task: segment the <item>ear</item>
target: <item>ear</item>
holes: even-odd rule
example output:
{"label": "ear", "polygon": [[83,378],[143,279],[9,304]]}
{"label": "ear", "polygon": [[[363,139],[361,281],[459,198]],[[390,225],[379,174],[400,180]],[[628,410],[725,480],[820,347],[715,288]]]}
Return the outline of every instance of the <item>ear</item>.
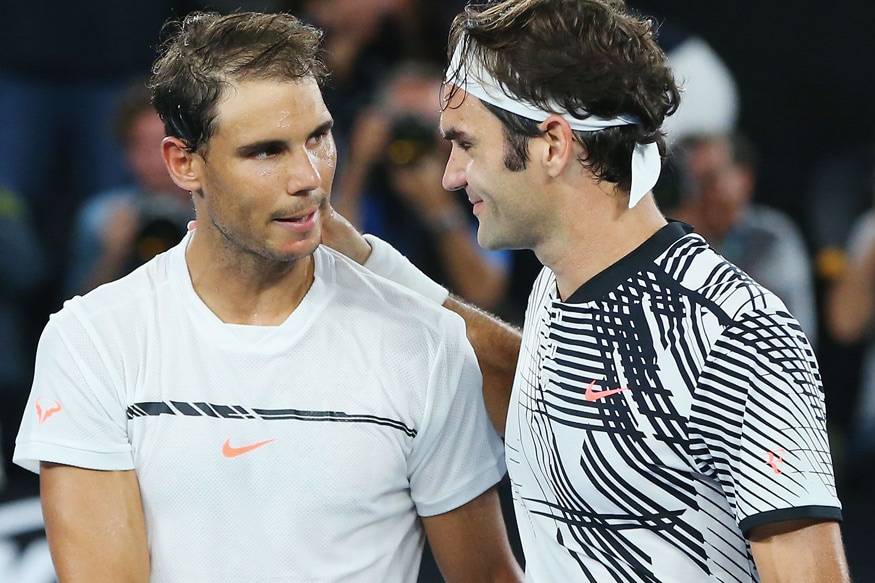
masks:
{"label": "ear", "polygon": [[170,175],[174,182],[181,188],[194,193],[202,188],[197,167],[196,154],[188,151],[184,143],[177,137],[165,137],[162,141],[162,155]]}
{"label": "ear", "polygon": [[572,131],[567,121],[559,115],[553,114],[539,124],[539,128],[544,132],[541,137],[544,148],[540,153],[542,162],[551,177],[558,177],[570,163],[576,160],[575,151],[575,143]]}

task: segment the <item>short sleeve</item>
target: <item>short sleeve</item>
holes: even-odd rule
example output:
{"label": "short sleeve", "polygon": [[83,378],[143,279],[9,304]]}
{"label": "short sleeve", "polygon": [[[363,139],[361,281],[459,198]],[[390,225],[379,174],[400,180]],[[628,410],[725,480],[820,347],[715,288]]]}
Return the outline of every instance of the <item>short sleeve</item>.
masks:
{"label": "short sleeve", "polygon": [[773,522],[802,518],[841,520],[840,504],[837,498],[826,429],[824,393],[813,350],[797,322],[786,312],[755,311],[742,317],[726,329],[709,356],[697,386],[691,422],[706,445],[707,459],[700,460],[705,473],[714,476],[722,487],[742,531]]}
{"label": "short sleeve", "polygon": [[419,515],[430,516],[444,513],[464,505],[499,482],[505,473],[503,445],[487,415],[482,395],[482,379],[474,352],[465,336],[463,322],[458,316],[448,313],[444,319],[447,325],[443,339],[437,350],[430,376],[424,419],[421,429],[414,439],[413,449],[408,461],[411,494]]}
{"label": "short sleeve", "polygon": [[24,414],[13,457],[14,463],[38,473],[40,460],[99,470],[133,470],[133,460],[128,435],[125,409],[119,398],[120,377],[107,365],[108,359],[105,352],[90,336],[83,325],[65,309],[51,318],[43,332],[38,345],[32,390]]}

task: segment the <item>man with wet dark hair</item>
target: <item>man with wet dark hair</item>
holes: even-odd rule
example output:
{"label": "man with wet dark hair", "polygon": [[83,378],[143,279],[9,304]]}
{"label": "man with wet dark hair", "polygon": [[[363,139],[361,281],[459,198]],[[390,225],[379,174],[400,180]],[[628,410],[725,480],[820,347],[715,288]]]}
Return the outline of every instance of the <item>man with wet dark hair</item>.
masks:
{"label": "man with wet dark hair", "polygon": [[486,416],[477,361],[461,318],[440,307],[448,293],[435,284],[425,284],[428,299],[381,278],[321,244],[325,223],[335,221],[328,203],[336,161],[331,118],[319,89],[325,73],[319,53],[320,32],[287,14],[192,14],[176,25],[150,79],[154,103],[168,131],[160,147],[173,182],[193,195],[197,225],[177,246],[121,279],[68,302],[50,321],[41,337],[33,387],[15,452],[16,462],[39,473],[48,540],[60,582],[415,581],[426,535],[447,581],[519,581],[519,569],[510,550],[494,487],[504,473],[501,442]]}

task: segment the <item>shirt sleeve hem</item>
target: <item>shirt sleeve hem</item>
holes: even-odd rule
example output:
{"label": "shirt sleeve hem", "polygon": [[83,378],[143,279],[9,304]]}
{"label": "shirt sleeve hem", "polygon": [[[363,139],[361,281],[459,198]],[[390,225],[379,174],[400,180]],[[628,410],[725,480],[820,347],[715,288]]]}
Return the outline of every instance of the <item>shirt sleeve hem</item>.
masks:
{"label": "shirt sleeve hem", "polygon": [[14,463],[34,473],[39,473],[39,468],[42,461],[98,470],[129,470],[134,469],[130,451],[112,452],[97,452],[37,442],[24,442],[17,444],[13,458]]}
{"label": "shirt sleeve hem", "polygon": [[437,500],[428,502],[416,501],[417,514],[422,517],[434,516],[448,512],[466,504],[500,482],[506,473],[505,465],[501,461],[491,466],[451,494]]}
{"label": "shirt sleeve hem", "polygon": [[812,505],[767,511],[750,516],[744,519],[739,523],[739,527],[743,534],[747,537],[752,529],[767,524],[791,520],[804,519],[818,519],[841,522],[842,520],[842,513],[840,507]]}

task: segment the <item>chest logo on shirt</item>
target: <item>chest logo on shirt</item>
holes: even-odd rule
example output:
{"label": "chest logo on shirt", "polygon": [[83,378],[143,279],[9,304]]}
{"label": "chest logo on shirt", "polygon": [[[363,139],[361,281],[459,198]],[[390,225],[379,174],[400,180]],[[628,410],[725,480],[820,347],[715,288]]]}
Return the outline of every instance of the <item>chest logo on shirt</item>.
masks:
{"label": "chest logo on shirt", "polygon": [[41,425],[45,423],[52,415],[62,410],[62,406],[57,400],[53,400],[53,405],[47,409],[43,409],[40,403],[40,398],[38,397],[35,403],[35,407],[38,418],[38,423]]}
{"label": "chest logo on shirt", "polygon": [[587,387],[585,391],[584,397],[587,402],[594,402],[624,391],[628,390],[628,387],[624,388],[610,389],[600,390],[598,391],[594,390],[596,380],[593,380]]}
{"label": "chest logo on shirt", "polygon": [[266,440],[259,442],[237,447],[231,446],[229,437],[223,444],[222,451],[223,456],[227,458],[233,458],[245,454],[270,443],[276,441],[276,438]]}
{"label": "chest logo on shirt", "polygon": [[766,463],[771,467],[775,474],[782,474],[781,465],[784,461],[781,455],[787,452],[784,449],[780,449],[775,452],[771,451],[766,452],[768,458]]}

